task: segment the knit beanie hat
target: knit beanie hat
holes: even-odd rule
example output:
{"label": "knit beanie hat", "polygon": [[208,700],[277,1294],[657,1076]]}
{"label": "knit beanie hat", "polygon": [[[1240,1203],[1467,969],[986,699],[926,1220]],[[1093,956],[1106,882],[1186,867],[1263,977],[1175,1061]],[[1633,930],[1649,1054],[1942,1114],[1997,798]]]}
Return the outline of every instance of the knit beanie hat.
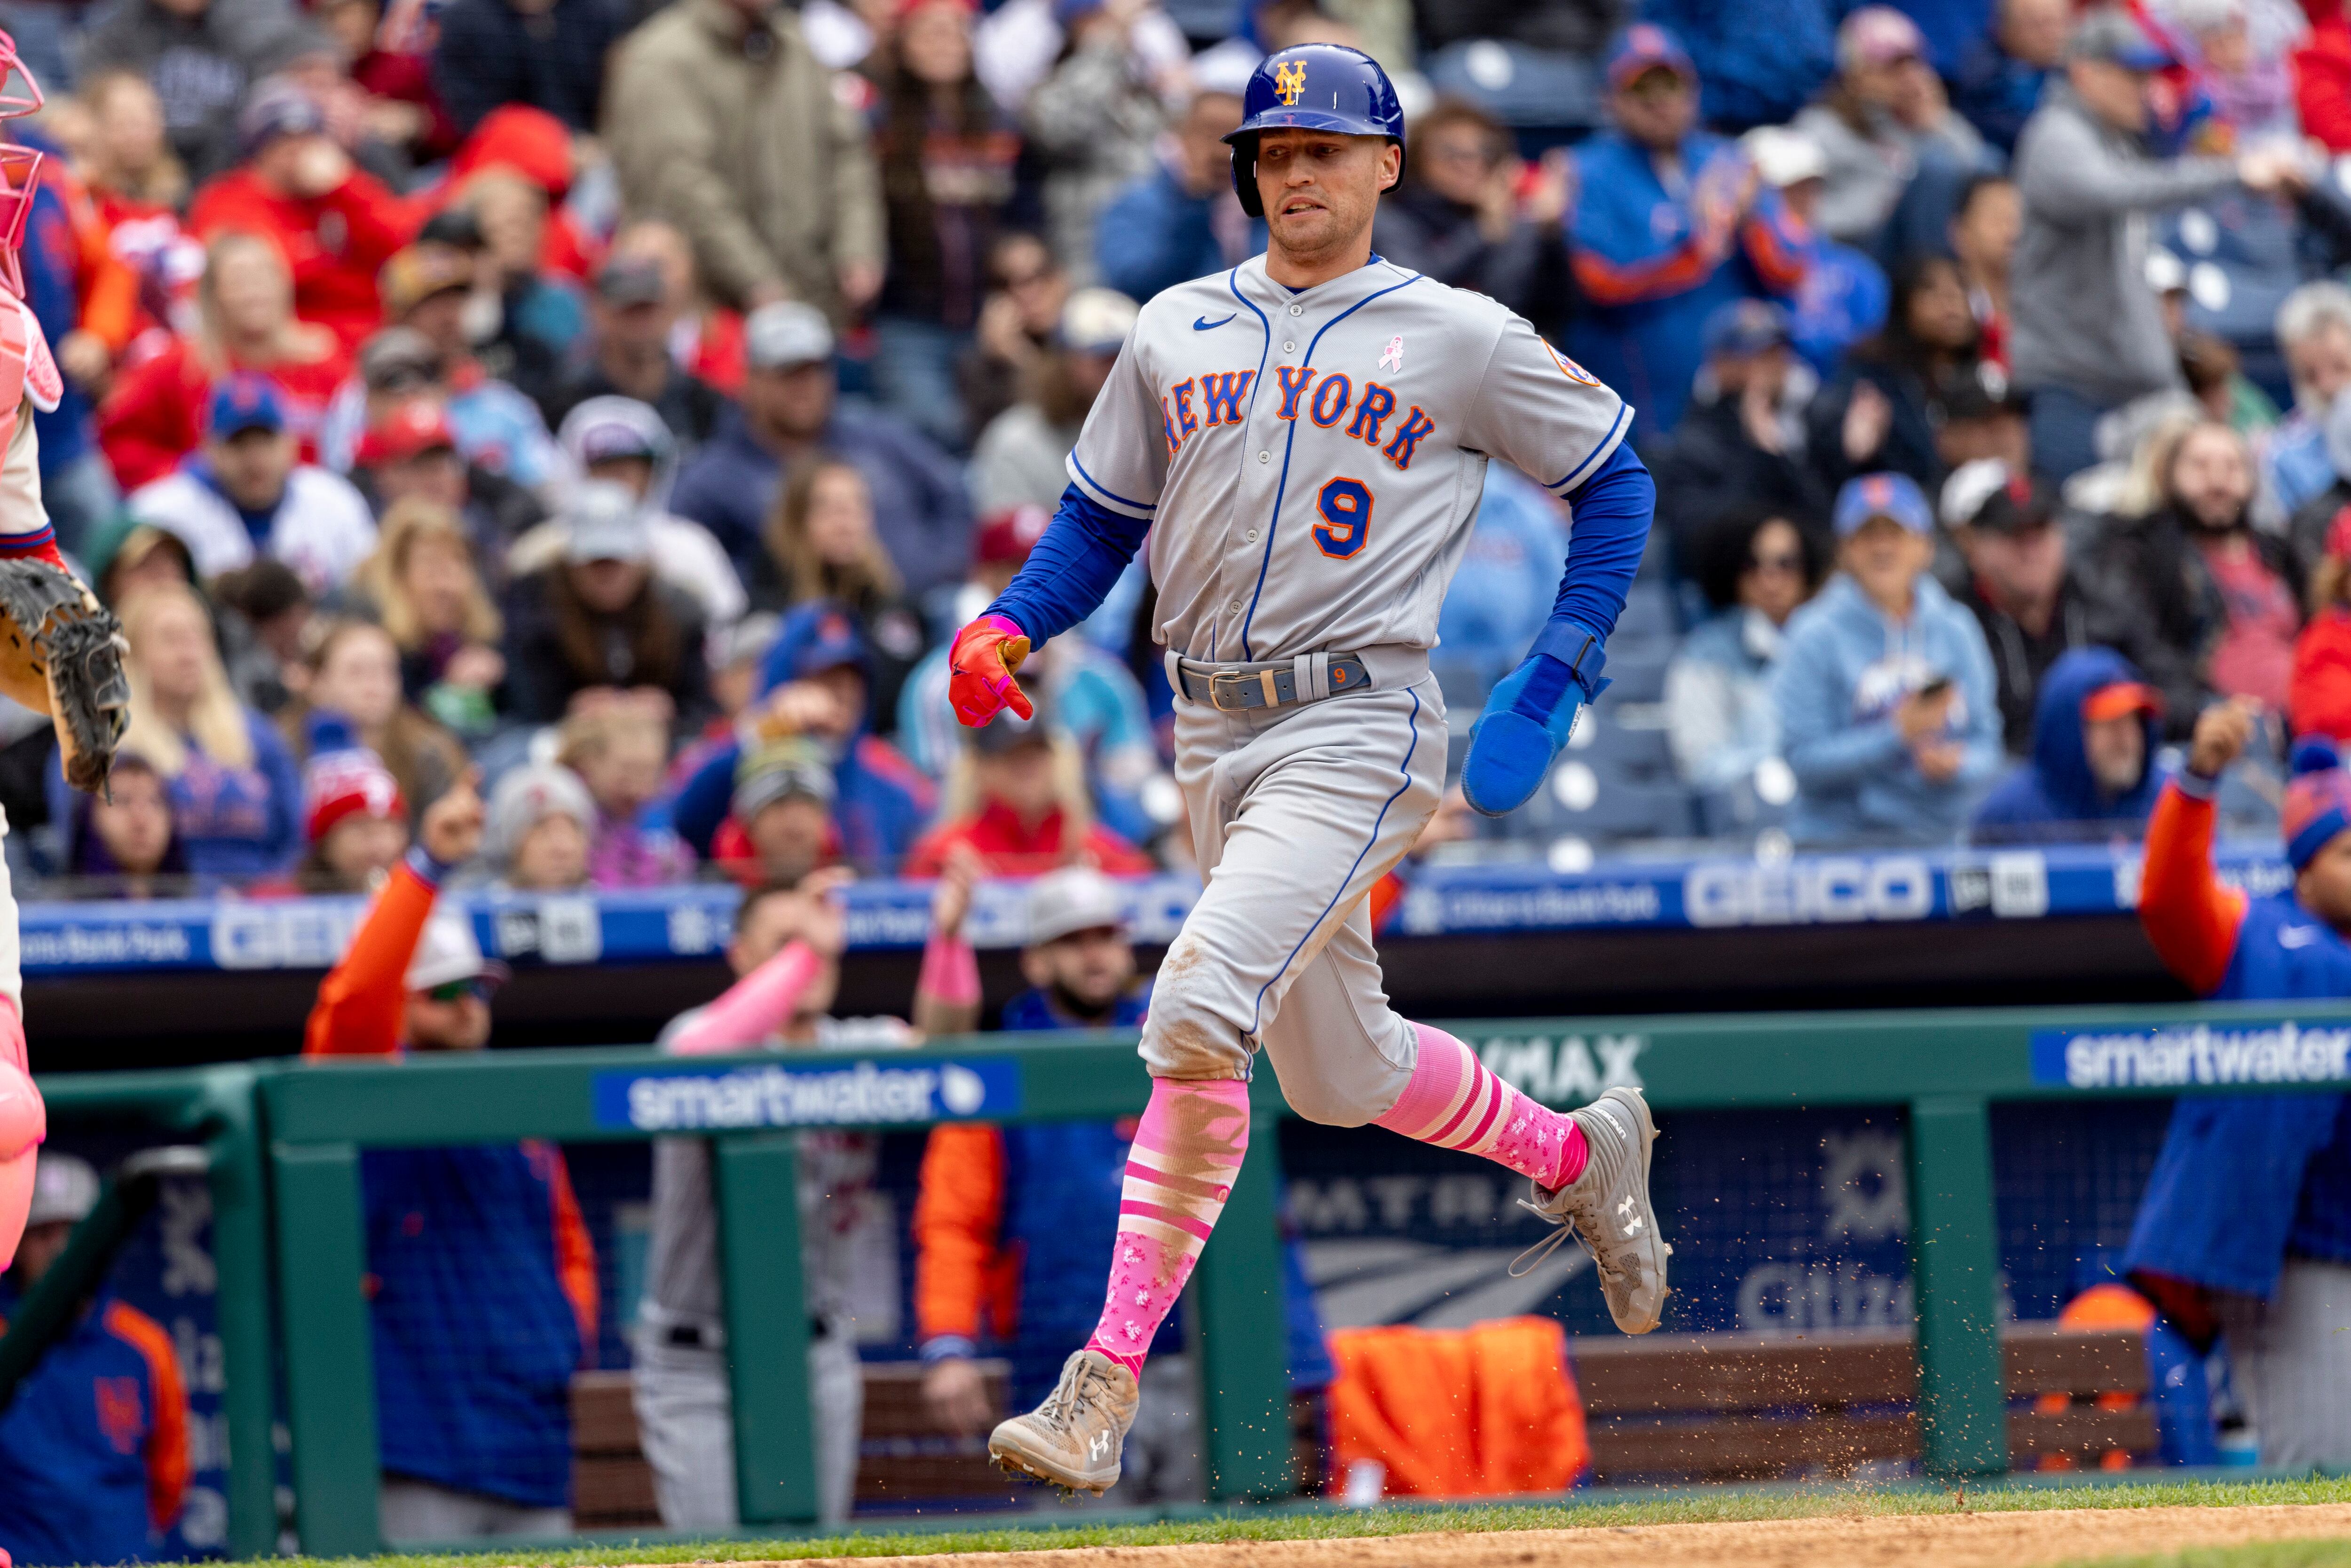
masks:
{"label": "knit beanie hat", "polygon": [[405,820],[407,808],[397,782],[371,748],[352,747],[313,756],[305,770],[304,785],[306,833],[308,843],[317,844],[340,821],[356,815],[390,820]]}
{"label": "knit beanie hat", "polygon": [[2292,776],[2287,786],[2281,819],[2288,861],[2298,873],[2338,833],[2351,827],[2351,778],[2345,775],[2335,742],[2325,737],[2307,737],[2296,743],[2292,757]]}

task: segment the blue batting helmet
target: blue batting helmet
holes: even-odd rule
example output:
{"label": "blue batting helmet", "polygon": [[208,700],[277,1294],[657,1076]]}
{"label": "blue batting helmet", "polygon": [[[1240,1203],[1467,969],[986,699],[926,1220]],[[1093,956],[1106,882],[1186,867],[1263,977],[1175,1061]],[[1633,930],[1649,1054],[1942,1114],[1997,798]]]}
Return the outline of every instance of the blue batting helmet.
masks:
{"label": "blue batting helmet", "polygon": [[1250,217],[1262,217],[1263,210],[1255,177],[1255,155],[1259,133],[1268,129],[1298,128],[1386,138],[1402,147],[1405,136],[1404,114],[1394,86],[1379,64],[1361,50],[1337,44],[1308,42],[1269,56],[1256,68],[1244,90],[1242,124],[1222,139],[1233,147],[1232,180],[1240,203]]}

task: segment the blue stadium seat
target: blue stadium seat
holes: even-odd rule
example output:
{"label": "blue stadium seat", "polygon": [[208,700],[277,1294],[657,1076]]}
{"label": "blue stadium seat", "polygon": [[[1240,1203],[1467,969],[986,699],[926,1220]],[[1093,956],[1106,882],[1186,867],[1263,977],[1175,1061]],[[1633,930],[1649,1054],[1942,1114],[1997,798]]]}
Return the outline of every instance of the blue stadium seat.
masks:
{"label": "blue stadium seat", "polygon": [[1672,641],[1638,642],[1628,648],[1612,645],[1604,674],[1614,684],[1602,696],[1604,704],[1658,702],[1663,697],[1666,672],[1676,645]]}
{"label": "blue stadium seat", "polygon": [[1611,655],[1625,651],[1629,646],[1661,641],[1669,643],[1677,640],[1680,631],[1671,590],[1663,580],[1635,580],[1628,591],[1625,607],[1610,639]]}
{"label": "blue stadium seat", "polygon": [[1602,779],[1641,784],[1673,782],[1674,773],[1668,737],[1661,727],[1626,726],[1610,706],[1596,707],[1580,721],[1564,756],[1586,762]]}

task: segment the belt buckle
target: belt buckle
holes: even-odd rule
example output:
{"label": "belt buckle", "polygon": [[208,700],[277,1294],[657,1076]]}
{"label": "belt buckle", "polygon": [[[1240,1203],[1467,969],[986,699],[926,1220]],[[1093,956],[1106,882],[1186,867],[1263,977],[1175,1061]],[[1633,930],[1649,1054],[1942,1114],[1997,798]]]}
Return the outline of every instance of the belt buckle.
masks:
{"label": "belt buckle", "polygon": [[[1252,706],[1240,700],[1238,695],[1251,685],[1260,685],[1257,676],[1241,672],[1219,672],[1211,675],[1208,682],[1210,704],[1219,711],[1248,711]],[[1228,692],[1234,694],[1234,701],[1226,700]],[[1272,706],[1270,702],[1259,706]]]}

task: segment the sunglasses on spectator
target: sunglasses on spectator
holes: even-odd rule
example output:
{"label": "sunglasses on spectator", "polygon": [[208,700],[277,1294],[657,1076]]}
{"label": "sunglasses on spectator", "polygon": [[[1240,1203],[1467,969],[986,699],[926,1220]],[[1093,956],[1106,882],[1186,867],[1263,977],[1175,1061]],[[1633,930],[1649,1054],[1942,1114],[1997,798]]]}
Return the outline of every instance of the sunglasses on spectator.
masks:
{"label": "sunglasses on spectator", "polygon": [[487,1005],[495,995],[496,985],[486,977],[473,977],[448,982],[428,988],[424,994],[431,1001],[445,1005],[456,1003],[470,996]]}
{"label": "sunglasses on spectator", "polygon": [[1802,569],[1802,556],[1795,552],[1773,552],[1766,554],[1760,553],[1751,557],[1750,564],[1751,570],[1769,572],[1798,572]]}

